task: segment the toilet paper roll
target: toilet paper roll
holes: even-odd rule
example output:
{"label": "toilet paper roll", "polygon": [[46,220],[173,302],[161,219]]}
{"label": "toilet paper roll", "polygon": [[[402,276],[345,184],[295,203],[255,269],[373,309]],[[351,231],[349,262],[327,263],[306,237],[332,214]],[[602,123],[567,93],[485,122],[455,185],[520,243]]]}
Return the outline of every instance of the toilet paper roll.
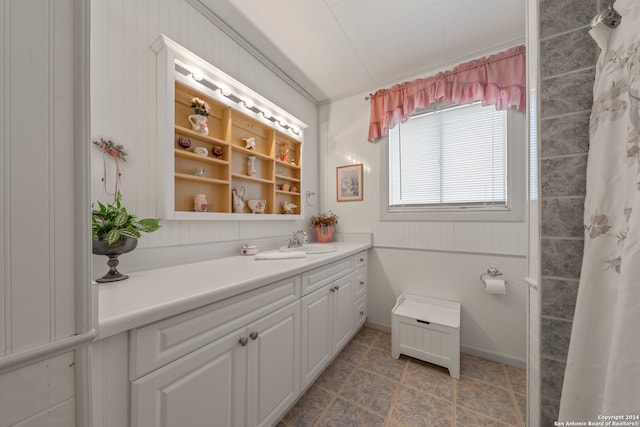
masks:
{"label": "toilet paper roll", "polygon": [[487,293],[494,294],[506,294],[505,281],[501,279],[494,279],[486,278],[485,281],[485,289]]}

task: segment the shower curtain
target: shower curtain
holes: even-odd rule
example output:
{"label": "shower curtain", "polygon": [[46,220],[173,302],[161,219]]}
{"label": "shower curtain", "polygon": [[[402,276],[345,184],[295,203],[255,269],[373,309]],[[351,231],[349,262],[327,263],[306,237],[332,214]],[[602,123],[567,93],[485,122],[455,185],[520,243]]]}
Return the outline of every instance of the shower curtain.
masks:
{"label": "shower curtain", "polygon": [[622,16],[622,23],[613,30],[600,23],[590,32],[602,50],[597,64],[593,104],[590,122],[590,143],[587,172],[587,190],[585,204],[585,244],[583,262],[562,394],[559,419],[565,421],[602,421],[604,416],[627,416],[640,415],[640,0],[617,0],[614,6]]}

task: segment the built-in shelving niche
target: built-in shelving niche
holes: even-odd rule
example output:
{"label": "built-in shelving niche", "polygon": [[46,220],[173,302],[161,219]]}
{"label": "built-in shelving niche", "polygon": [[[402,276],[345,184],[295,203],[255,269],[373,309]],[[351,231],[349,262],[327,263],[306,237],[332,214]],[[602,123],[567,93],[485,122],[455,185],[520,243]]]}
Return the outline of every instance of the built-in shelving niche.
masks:
{"label": "built-in shelving niche", "polygon": [[[157,55],[158,71],[158,134],[160,146],[158,153],[158,212],[164,219],[204,220],[222,219],[229,220],[299,219],[303,215],[302,190],[303,130],[308,126],[263,97],[162,34],[151,46]],[[193,112],[190,101],[195,96],[209,103],[208,134],[204,135],[193,130],[188,118]],[[265,214],[253,214],[246,206],[243,213],[233,213],[232,189],[245,188],[244,199],[267,200]],[[194,212],[194,197],[198,194],[205,194],[209,207],[207,212]],[[187,150],[178,145],[179,137],[189,138],[191,145]],[[248,156],[254,156],[255,174],[248,174]],[[291,214],[284,214],[284,202],[296,205]],[[203,156],[193,153],[196,147],[205,147],[209,155]],[[253,138],[255,148],[246,149],[248,138]],[[204,176],[194,175],[194,168],[204,169]],[[212,152],[218,146],[223,153],[216,157]]]}

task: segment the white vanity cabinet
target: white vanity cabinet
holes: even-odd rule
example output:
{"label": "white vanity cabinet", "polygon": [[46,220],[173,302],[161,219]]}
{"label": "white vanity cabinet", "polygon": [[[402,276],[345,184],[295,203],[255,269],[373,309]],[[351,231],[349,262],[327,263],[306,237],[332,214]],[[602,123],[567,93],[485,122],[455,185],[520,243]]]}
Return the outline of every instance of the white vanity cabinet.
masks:
{"label": "white vanity cabinet", "polygon": [[[366,319],[366,251],[351,257],[308,272],[303,274],[302,321],[302,388],[307,387],[326,367],[329,362],[346,344]],[[354,266],[358,267],[354,272]]]}
{"label": "white vanity cabinet", "polygon": [[[297,262],[265,261],[255,262],[245,257],[235,257],[147,272],[139,278],[131,277],[125,287],[107,286],[100,288],[102,337],[92,347],[95,357],[92,365],[94,410],[93,427],[145,427],[234,426],[247,427],[276,425],[279,420],[354,335],[366,319],[366,244],[336,242],[336,246],[348,253],[332,255],[332,261],[322,262],[320,257]],[[203,299],[200,283],[191,291],[184,290],[193,282],[184,278],[191,273],[201,278],[204,271],[220,271],[224,268],[228,275],[212,283],[224,296],[209,299],[207,303],[184,306],[190,298]],[[273,275],[277,272],[273,282],[252,283],[267,274]],[[171,297],[158,298],[153,292],[172,292]],[[172,286],[177,277],[181,278],[181,287]],[[152,312],[162,306],[162,312]]]}
{"label": "white vanity cabinet", "polygon": [[[186,355],[131,381],[131,427],[187,426],[269,426],[275,423],[284,412],[298,397],[300,390],[300,325],[299,276],[242,295],[141,328],[131,333],[131,373],[145,373],[160,360],[167,360],[188,351]],[[196,347],[209,337],[215,337],[243,320],[248,323],[193,351],[183,350]],[[289,302],[286,306],[250,322],[267,307],[280,306]]]}

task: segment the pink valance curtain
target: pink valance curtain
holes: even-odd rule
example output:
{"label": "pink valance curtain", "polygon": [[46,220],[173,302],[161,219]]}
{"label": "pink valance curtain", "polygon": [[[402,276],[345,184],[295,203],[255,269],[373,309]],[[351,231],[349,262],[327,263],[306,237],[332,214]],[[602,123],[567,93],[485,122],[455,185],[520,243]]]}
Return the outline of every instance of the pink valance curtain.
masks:
{"label": "pink valance curtain", "polygon": [[368,140],[374,141],[386,135],[397,123],[406,121],[417,109],[429,107],[432,103],[441,102],[460,104],[469,104],[481,100],[483,105],[495,105],[498,110],[516,107],[518,111],[524,112],[526,107],[526,66],[524,46],[517,46],[506,51],[458,65],[451,71],[441,72],[434,76],[395,85],[388,89],[381,89],[371,96],[371,108]]}

